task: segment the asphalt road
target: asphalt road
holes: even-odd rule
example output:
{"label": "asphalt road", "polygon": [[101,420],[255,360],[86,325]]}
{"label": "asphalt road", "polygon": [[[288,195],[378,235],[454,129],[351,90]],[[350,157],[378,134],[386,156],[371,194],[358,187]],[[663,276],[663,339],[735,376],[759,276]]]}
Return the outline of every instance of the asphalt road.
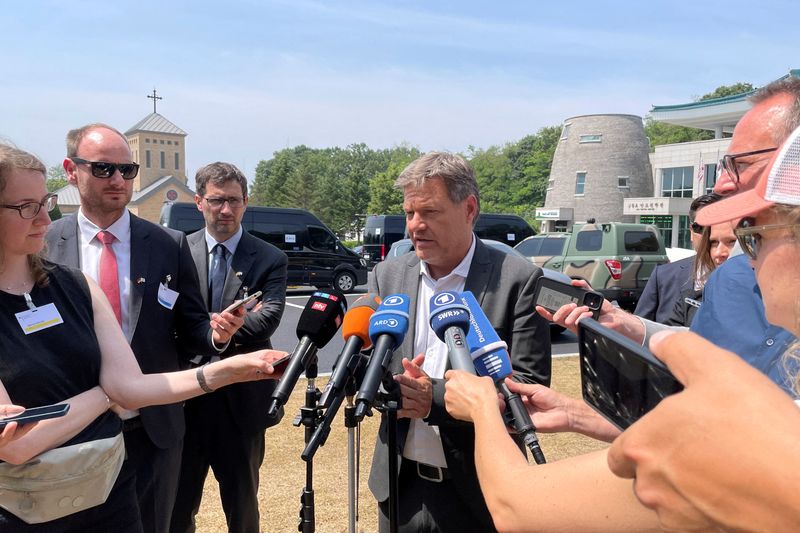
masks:
{"label": "asphalt road", "polygon": [[[298,340],[295,331],[297,323],[309,297],[314,291],[310,289],[289,289],[287,294],[286,307],[280,324],[272,339],[272,343],[275,349],[283,350],[291,352],[297,344]],[[341,334],[337,334],[326,346],[318,350],[318,369],[320,374],[330,373],[344,344]],[[577,338],[569,331],[554,336],[552,350],[554,356],[572,355],[577,353]],[[366,286],[359,286],[354,293],[346,295],[349,306],[366,291]]]}

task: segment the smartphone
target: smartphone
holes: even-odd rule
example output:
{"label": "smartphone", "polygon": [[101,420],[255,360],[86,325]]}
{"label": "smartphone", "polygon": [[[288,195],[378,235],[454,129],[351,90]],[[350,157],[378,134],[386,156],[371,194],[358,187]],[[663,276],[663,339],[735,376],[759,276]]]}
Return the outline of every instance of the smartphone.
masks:
{"label": "smartphone", "polygon": [[69,410],[70,405],[66,403],[59,404],[30,408],[27,409],[21,413],[0,420],[0,429],[4,428],[8,423],[16,421],[19,425],[23,425],[41,420],[65,416]]}
{"label": "smartphone", "polygon": [[569,277],[559,272],[548,269],[543,269],[543,275],[537,281],[535,289],[534,305],[543,307],[551,313],[554,313],[563,306],[573,302],[579,306],[587,306],[592,312],[593,319],[597,319],[604,299],[603,295],[598,292],[573,286]]}
{"label": "smartphone", "polygon": [[287,355],[275,361],[271,364],[275,372],[277,373],[285,371],[288,364],[290,360],[290,354]]}
{"label": "smartphone", "polygon": [[222,312],[232,312],[258,298],[262,295],[261,290],[250,295],[245,298],[238,300],[234,302]]}
{"label": "smartphone", "polygon": [[620,334],[601,325],[596,320],[586,318],[578,322],[578,337],[582,392],[583,398],[590,406],[623,431],[657,405],[663,398],[683,390],[683,386],[671,373],[666,366],[648,350]]}

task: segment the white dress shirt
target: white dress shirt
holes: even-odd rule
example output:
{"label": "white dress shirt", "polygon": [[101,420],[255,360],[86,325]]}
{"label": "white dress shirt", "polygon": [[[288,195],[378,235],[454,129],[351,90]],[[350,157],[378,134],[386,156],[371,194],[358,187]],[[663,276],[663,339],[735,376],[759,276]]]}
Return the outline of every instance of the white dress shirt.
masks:
{"label": "white dress shirt", "polygon": [[[435,280],[430,276],[427,265],[424,261],[420,261],[420,280],[418,293],[415,325],[414,354],[425,353],[425,359],[421,368],[432,378],[443,378],[448,364],[448,352],[446,344],[439,339],[430,327],[430,310],[429,303],[432,296],[439,292],[446,291],[463,292],[475,249],[475,237],[473,233],[472,243],[466,255],[460,263],[447,275]],[[447,466],[438,427],[430,425],[421,419],[412,419],[403,450],[403,457],[422,463],[445,468]]]}
{"label": "white dress shirt", "polygon": [[99,231],[109,231],[116,239],[111,246],[116,258],[120,296],[121,326],[126,339],[130,343],[132,337],[131,319],[130,315],[132,287],[131,278],[131,245],[130,214],[126,208],[121,217],[106,228],[100,228],[86,217],[80,208],[77,217],[79,233],[80,270],[99,284],[99,267],[103,244],[96,238]]}

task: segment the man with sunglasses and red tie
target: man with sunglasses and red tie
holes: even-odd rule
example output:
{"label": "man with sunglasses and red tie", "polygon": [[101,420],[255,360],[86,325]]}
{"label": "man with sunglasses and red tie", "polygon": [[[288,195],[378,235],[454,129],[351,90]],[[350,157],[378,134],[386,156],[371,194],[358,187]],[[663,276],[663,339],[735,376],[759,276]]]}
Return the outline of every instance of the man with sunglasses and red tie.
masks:
{"label": "man with sunglasses and red tie", "polygon": [[[132,215],[126,207],[133,194],[133,180],[139,172],[126,138],[117,130],[104,124],[91,124],[68,132],[66,157],[63,162],[68,181],[78,188],[81,205],[78,213],[64,217],[52,224],[46,237],[49,260],[79,269],[98,282],[105,293],[143,372],[152,373],[175,371],[187,364],[181,360],[179,347],[200,354],[213,355],[225,350],[231,337],[243,323],[243,319],[230,313],[215,314],[210,321],[200,290],[197,274],[184,233],[166,229]],[[135,471],[137,495],[144,531],[166,533],[177,488],[184,431],[183,407],[181,403],[119,413],[122,419],[127,455],[125,467]]]}

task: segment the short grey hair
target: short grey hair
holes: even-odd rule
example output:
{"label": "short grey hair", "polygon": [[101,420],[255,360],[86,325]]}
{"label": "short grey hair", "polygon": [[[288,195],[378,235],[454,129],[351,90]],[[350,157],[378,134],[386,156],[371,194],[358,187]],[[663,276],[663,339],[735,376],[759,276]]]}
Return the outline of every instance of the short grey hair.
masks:
{"label": "short grey hair", "polygon": [[784,118],[771,133],[773,139],[777,145],[781,145],[796,128],[800,127],[800,78],[790,74],[780,79],[776,80],[757,90],[754,94],[749,97],[749,101],[754,105],[773,97],[783,94],[787,94],[793,99]]}
{"label": "short grey hair", "polygon": [[480,212],[480,197],[477,182],[473,171],[469,164],[461,156],[445,152],[433,151],[425,154],[409,164],[398,177],[393,186],[403,191],[406,187],[418,188],[422,186],[429,180],[433,178],[440,178],[444,183],[451,201],[459,204],[471,195],[475,196],[477,203],[476,221]]}

